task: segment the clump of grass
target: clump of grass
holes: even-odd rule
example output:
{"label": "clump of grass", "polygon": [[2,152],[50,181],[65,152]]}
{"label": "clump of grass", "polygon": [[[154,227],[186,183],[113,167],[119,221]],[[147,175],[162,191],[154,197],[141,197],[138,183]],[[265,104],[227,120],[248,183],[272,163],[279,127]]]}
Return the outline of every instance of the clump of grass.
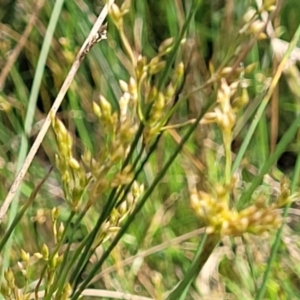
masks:
{"label": "clump of grass", "polygon": [[[73,121],[57,111],[57,104],[50,112],[39,136],[43,138],[51,122],[51,152],[55,169],[32,189],[14,217],[6,223],[0,249],[7,247],[7,242],[20,225],[32,227],[26,218],[34,207],[36,198],[51,179],[60,187],[60,199],[50,197],[51,204],[44,219],[47,235],[31,247],[24,241],[14,244],[14,259],[7,250],[4,258],[6,266],[2,268],[1,293],[4,299],[76,299],[87,296],[125,298],[139,294],[140,299],[182,299],[211,297],[218,292],[224,298],[226,289],[231,296],[260,299],[267,293],[271,300],[280,280],[272,272],[272,266],[279,268],[282,263],[278,248],[290,205],[297,200],[298,162],[291,182],[284,176],[274,177],[269,185],[263,179],[295,136],[300,123],[299,117],[291,124],[271,154],[264,143],[262,158],[250,152],[259,149],[250,142],[258,128],[260,140],[267,140],[265,109],[276,89],[300,34],[299,28],[290,43],[286,53],[278,63],[269,82],[262,83],[256,75],[263,70],[267,58],[261,59],[257,50],[259,43],[270,37],[268,29],[282,8],[274,1],[267,1],[236,11],[227,3],[225,12],[233,17],[227,31],[237,37],[229,42],[219,33],[214,45],[216,50],[207,67],[203,65],[201,48],[190,48],[193,43],[197,43],[198,17],[202,3],[196,0],[186,7],[179,1],[172,3],[167,13],[168,24],[174,36],[151,48],[143,38],[149,34],[148,23],[144,21],[146,5],[125,0],[120,6],[109,0],[103,11],[108,13],[108,29],[95,27],[76,57],[73,71],[77,70],[85,57],[104,70],[98,87],[90,86],[87,74],[79,73],[83,85],[67,77],[64,93],[68,90],[72,109],[80,111],[92,122],[92,126],[82,120]],[[201,237],[188,246],[168,250],[153,260],[144,258],[143,247],[151,243],[148,239],[157,242],[181,234],[188,228],[200,227],[204,226]],[[214,269],[209,271],[218,275],[218,289],[201,291],[199,281],[209,261],[218,251],[238,243],[239,254],[229,250],[218,258],[219,272]],[[265,267],[261,267],[261,260],[255,258],[257,240],[267,251],[269,258],[264,256]],[[244,156],[261,166],[250,180],[244,174],[249,168]],[[69,11],[78,14],[88,6],[67,3]],[[216,150],[209,146],[197,150],[195,139],[200,136],[205,145],[218,145]],[[241,136],[243,140],[236,156],[232,151],[232,143]],[[16,181],[18,186],[32,161],[28,160]],[[2,206],[0,218],[4,217],[12,198]],[[63,59],[69,62],[71,49],[64,49]],[[126,261],[136,252],[131,267],[126,269]],[[72,47],[70,40],[60,39],[64,48]],[[99,74],[96,67],[89,71],[94,80]],[[261,99],[252,101],[258,90],[263,91]],[[291,284],[284,288],[284,295],[295,289]],[[232,257],[236,258],[231,271],[227,264]],[[113,276],[108,275],[107,266],[117,271]],[[104,39],[97,51],[92,49],[98,41]],[[178,11],[178,18],[174,18],[170,10]],[[56,62],[51,64],[56,73],[59,68]],[[101,14],[95,24],[104,23]],[[299,271],[290,268],[290,273],[294,275]],[[257,108],[256,117],[252,120],[252,113]],[[174,180],[180,176],[184,178],[179,183]],[[78,92],[83,101],[75,100]],[[165,4],[156,5],[166,10]],[[40,204],[44,212],[45,201]],[[197,56],[199,64],[193,64]],[[64,95],[59,93],[60,103]],[[234,17],[239,18],[235,25]]]}

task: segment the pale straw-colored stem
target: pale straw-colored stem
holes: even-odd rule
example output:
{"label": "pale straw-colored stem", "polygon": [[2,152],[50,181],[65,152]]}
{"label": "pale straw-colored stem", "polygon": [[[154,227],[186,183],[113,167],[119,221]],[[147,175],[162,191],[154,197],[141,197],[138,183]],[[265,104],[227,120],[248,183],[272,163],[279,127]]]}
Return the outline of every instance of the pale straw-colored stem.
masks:
{"label": "pale straw-colored stem", "polygon": [[32,146],[29,152],[21,169],[15,179],[0,209],[0,224],[1,224],[6,213],[26,173],[34,158],[36,153],[42,142],[50,126],[51,122],[50,116],[55,115],[65,96],[80,66],[82,61],[86,55],[93,45],[99,41],[99,34],[98,32],[106,17],[108,13],[108,6],[112,4],[115,1],[111,0],[104,7],[98,17],[90,33],[83,44],[58,94],[45,120],[43,125]]}

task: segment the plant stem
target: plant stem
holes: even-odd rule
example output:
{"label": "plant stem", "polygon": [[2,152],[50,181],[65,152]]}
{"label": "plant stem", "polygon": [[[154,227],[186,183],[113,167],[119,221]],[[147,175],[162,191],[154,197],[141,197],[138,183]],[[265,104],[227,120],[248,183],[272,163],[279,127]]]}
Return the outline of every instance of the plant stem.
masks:
{"label": "plant stem", "polygon": [[220,240],[220,236],[216,234],[209,234],[211,235],[204,234],[202,239],[198,246],[198,248],[190,268],[185,275],[183,280],[179,284],[171,293],[165,300],[176,300],[181,299],[182,294],[187,292],[188,288],[192,282],[201,270],[213,251],[218,244]]}

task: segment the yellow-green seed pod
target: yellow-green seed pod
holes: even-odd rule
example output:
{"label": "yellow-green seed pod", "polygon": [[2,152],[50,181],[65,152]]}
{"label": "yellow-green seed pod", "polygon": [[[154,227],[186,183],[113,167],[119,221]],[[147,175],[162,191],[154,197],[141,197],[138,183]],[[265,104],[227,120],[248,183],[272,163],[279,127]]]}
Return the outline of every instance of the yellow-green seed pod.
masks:
{"label": "yellow-green seed pod", "polygon": [[112,208],[114,209],[112,210],[109,218],[110,224],[117,224],[119,218],[119,214],[117,209],[116,208]]}
{"label": "yellow-green seed pod", "polygon": [[11,299],[10,294],[11,296],[11,288],[9,287],[7,283],[3,282],[2,284],[1,282],[1,287],[0,289],[1,293],[5,298],[6,299]]}
{"label": "yellow-green seed pod", "polygon": [[93,111],[95,115],[99,118],[103,117],[102,116],[102,114],[100,106],[95,102],[94,101],[92,105],[93,107]]}
{"label": "yellow-green seed pod", "polygon": [[245,73],[248,74],[252,73],[256,68],[258,64],[259,63],[256,62],[252,63],[246,66],[244,70]]}
{"label": "yellow-green seed pod", "polygon": [[20,271],[24,270],[24,268],[23,264],[19,261],[18,260],[17,264]]}
{"label": "yellow-green seed pod", "polygon": [[220,73],[222,77],[223,76],[226,75],[232,72],[233,68],[232,70],[232,67],[224,67],[221,71]]}
{"label": "yellow-green seed pod", "polygon": [[41,253],[44,260],[47,261],[49,258],[49,250],[46,244],[43,244],[41,249]]}
{"label": "yellow-green seed pod", "polygon": [[138,197],[140,193],[140,189],[139,184],[135,181],[134,181],[131,188],[131,191],[134,198]]}
{"label": "yellow-green seed pod", "polygon": [[118,208],[118,211],[120,215],[121,216],[125,215],[128,209],[127,204],[127,202],[125,201],[123,201]]}
{"label": "yellow-green seed pod", "polygon": [[247,24],[254,18],[257,17],[257,13],[256,9],[252,8],[254,7],[249,7],[247,11],[244,15],[243,17],[243,21]]}
{"label": "yellow-green seed pod", "polygon": [[72,205],[76,211],[77,207],[77,206],[79,202],[81,199],[83,191],[81,187],[76,186],[73,188],[72,195]]}
{"label": "yellow-green seed pod", "polygon": [[232,103],[232,107],[236,112],[240,110],[246,106],[248,104],[249,100],[249,95],[247,89],[244,89],[243,87],[242,91],[241,96],[235,98]]}
{"label": "yellow-green seed pod", "polygon": [[1,94],[0,97],[0,110],[6,112],[10,112],[13,107],[9,101],[9,99],[4,98]]}
{"label": "yellow-green seed pod", "polygon": [[158,91],[156,86],[152,86],[148,94],[147,99],[147,103],[151,103],[156,99]]}
{"label": "yellow-green seed pod", "polygon": [[77,176],[79,180],[79,186],[82,190],[86,187],[87,181],[87,176],[85,171],[83,167],[83,166],[78,170],[77,175]]}
{"label": "yellow-green seed pod", "polygon": [[171,50],[174,43],[174,38],[172,37],[170,38],[169,38],[162,42],[160,46],[159,47],[158,51],[160,55],[163,55],[167,53]]}
{"label": "yellow-green seed pod", "polygon": [[80,165],[78,161],[73,157],[72,156],[69,160],[69,165],[72,169],[76,170],[80,169]]}
{"label": "yellow-green seed pod", "polygon": [[106,118],[111,116],[112,110],[111,105],[104,96],[100,95],[100,103],[101,111],[104,117],[105,116]]}
{"label": "yellow-green seed pod", "polygon": [[64,162],[63,164],[63,160],[61,160],[59,155],[57,154],[55,154],[55,165],[56,167],[59,171],[61,174],[66,168],[66,166]]}
{"label": "yellow-green seed pod", "polygon": [[127,13],[129,10],[131,6],[131,0],[124,0],[124,1],[121,6],[121,11],[123,15]]}
{"label": "yellow-green seed pod", "polygon": [[165,98],[162,92],[159,92],[159,93],[156,99],[154,106],[156,111],[161,111],[165,108],[166,102],[165,103]]}
{"label": "yellow-green seed pod", "polygon": [[81,158],[82,158],[82,160],[86,166],[90,166],[89,165],[92,159],[92,154],[90,150],[86,148],[84,151],[84,153]]}
{"label": "yellow-green seed pod", "polygon": [[141,78],[145,76],[145,73],[147,73],[147,68],[148,70],[147,63],[147,58],[140,55],[139,56],[137,60],[136,73],[137,79],[139,82]]}
{"label": "yellow-green seed pod", "polygon": [[62,254],[58,256],[57,261],[57,265],[60,265],[62,263],[64,256],[63,254]]}
{"label": "yellow-green seed pod", "polygon": [[59,257],[58,253],[55,253],[53,257],[49,262],[49,265],[51,270],[55,270],[58,264],[58,257]]}
{"label": "yellow-green seed pod", "polygon": [[172,99],[175,94],[176,90],[172,83],[170,83],[167,87],[165,93],[164,92],[166,103],[169,103]]}
{"label": "yellow-green seed pod", "polygon": [[118,226],[113,226],[109,227],[107,232],[110,233],[117,233],[120,229],[120,227]]}
{"label": "yellow-green seed pod", "polygon": [[222,112],[225,113],[230,109],[230,104],[229,100],[231,95],[231,90],[227,83],[227,82],[223,77],[221,80],[221,85],[219,89],[218,88],[217,101],[220,105]]}
{"label": "yellow-green seed pod", "polygon": [[159,62],[155,64],[149,65],[149,74],[152,75],[156,74],[163,70],[166,64],[166,61],[159,61]]}
{"label": "yellow-green seed pod", "polygon": [[52,222],[55,222],[59,217],[60,213],[60,209],[58,207],[54,207],[51,211]]}
{"label": "yellow-green seed pod", "polygon": [[114,3],[112,3],[112,5],[110,7],[109,12],[110,16],[117,27],[120,23],[121,17],[122,19],[122,14],[118,6]]}
{"label": "yellow-green seed pod", "polygon": [[67,283],[63,290],[63,292],[61,298],[62,300],[66,300],[69,299],[70,295],[71,297],[72,292],[72,288],[70,284],[68,283]]}
{"label": "yellow-green seed pod", "polygon": [[114,163],[118,161],[123,158],[125,153],[125,149],[124,149],[123,145],[119,145],[119,147],[113,150],[113,152],[111,154],[110,159],[112,163]]}
{"label": "yellow-green seed pod", "polygon": [[276,2],[278,1],[274,0],[264,0],[263,3],[263,8],[267,11],[271,12],[275,10],[276,8]]}
{"label": "yellow-green seed pod", "polygon": [[125,92],[129,92],[128,84],[124,81],[123,80],[119,80],[119,84],[122,91],[125,93]]}
{"label": "yellow-green seed pod", "polygon": [[136,92],[137,86],[136,80],[132,77],[130,77],[129,81],[128,90],[130,94],[131,92],[131,94]]}
{"label": "yellow-green seed pod", "polygon": [[214,110],[213,112],[209,112],[205,114],[201,121],[201,124],[206,124],[215,123],[217,120],[217,114]]}
{"label": "yellow-green seed pod", "polygon": [[263,30],[265,26],[265,23],[264,22],[259,20],[255,20],[250,26],[249,28],[249,32],[253,34],[257,34]]}
{"label": "yellow-green seed pod", "polygon": [[172,81],[173,84],[175,88],[178,88],[182,81],[184,73],[184,66],[183,62],[180,62],[176,67]]}
{"label": "yellow-green seed pod", "polygon": [[71,178],[70,174],[68,170],[64,170],[66,171],[61,175],[61,180],[62,178],[63,183],[68,183],[70,182],[70,178]]}
{"label": "yellow-green seed pod", "polygon": [[66,137],[64,142],[65,142],[67,148],[66,152],[68,157],[71,156],[73,143],[73,139],[71,135],[68,133]]}
{"label": "yellow-green seed pod", "polygon": [[64,140],[64,137],[68,135],[68,131],[65,126],[63,122],[60,120],[56,118],[55,121],[55,128],[54,128],[56,132],[60,134],[62,140]]}
{"label": "yellow-green seed pod", "polygon": [[135,201],[133,200],[135,200],[132,194],[133,193],[129,193],[126,198],[127,206],[129,209],[133,206]]}
{"label": "yellow-green seed pod", "polygon": [[9,268],[5,271],[4,272],[4,278],[6,279],[7,283],[10,288],[14,288],[15,286],[15,279],[13,271]]}
{"label": "yellow-green seed pod", "polygon": [[161,58],[157,56],[154,56],[150,61],[148,65],[149,65],[149,67],[157,65],[161,60]]}
{"label": "yellow-green seed pod", "polygon": [[65,229],[64,225],[61,221],[59,228],[58,227],[58,232],[57,237],[58,241],[60,241]]}
{"label": "yellow-green seed pod", "polygon": [[38,259],[39,260],[43,258],[43,255],[41,253],[37,252],[35,254],[34,252],[34,257]]}
{"label": "yellow-green seed pod", "polygon": [[30,259],[30,254],[26,252],[22,249],[21,250],[21,257],[24,262],[28,263]]}

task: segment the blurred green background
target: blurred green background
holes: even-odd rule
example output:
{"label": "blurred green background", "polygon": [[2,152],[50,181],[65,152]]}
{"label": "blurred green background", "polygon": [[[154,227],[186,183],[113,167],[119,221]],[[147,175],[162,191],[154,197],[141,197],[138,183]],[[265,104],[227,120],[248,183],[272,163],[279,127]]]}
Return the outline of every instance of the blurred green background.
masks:
{"label": "blurred green background", "polygon": [[[45,64],[37,71],[37,65],[55,1],[0,0],[0,77],[4,72],[4,68],[32,18],[36,18],[24,45],[6,76],[0,78],[0,199],[4,199],[18,169],[18,160],[28,152],[83,42],[104,5],[104,1],[63,1]],[[223,141],[215,126],[197,129],[185,148],[191,157],[183,154],[175,161],[107,263],[107,267],[133,255],[137,252],[176,238],[203,226],[190,209],[185,170],[186,159],[190,159],[188,165],[200,178],[199,187],[204,189],[217,183],[222,175],[218,165],[223,160],[214,156]],[[128,66],[129,62],[121,45],[117,30],[108,17],[108,39],[94,46],[83,62],[57,114],[74,138],[74,152],[79,157],[85,146],[93,152],[101,147],[101,137],[104,133],[95,125],[96,119],[92,110],[92,101],[97,100],[100,93],[110,100],[114,110],[118,110],[118,102],[121,92],[118,81],[129,79]],[[247,42],[247,37],[239,35],[239,31],[243,26],[243,16],[250,6],[256,7],[256,1],[233,1],[203,0],[189,30],[186,43],[179,56],[187,66],[183,91],[187,93],[207,81],[213,71],[219,69],[237,51],[239,45]],[[251,239],[246,252],[241,238],[234,241],[225,240],[221,247],[223,254],[212,267],[210,284],[199,277],[186,299],[250,299],[255,293],[255,280],[246,278],[250,268],[259,277],[261,266],[266,260],[265,248],[269,250],[269,242],[261,238],[255,243]],[[300,77],[299,71],[300,49],[295,48],[295,59],[284,73],[247,149],[244,165],[240,169],[245,186],[254,178],[253,168],[259,170],[299,112],[300,91],[299,87]],[[138,261],[107,275],[94,284],[95,288],[117,289],[121,286],[126,290],[160,299],[162,293],[172,288],[182,277],[189,265],[198,240],[196,233],[193,238],[175,246],[165,248],[145,258],[143,265],[139,266]],[[178,36],[187,12],[192,4],[192,0],[132,1],[130,12],[125,19],[125,31],[135,52],[151,58],[155,55],[161,42],[171,36]],[[63,220],[68,208],[65,204],[58,174],[55,169],[16,229],[13,239],[13,250],[11,254],[11,265],[16,266],[21,248],[32,253],[38,251],[43,243],[51,243],[50,208],[61,206]],[[272,48],[271,40],[267,38],[255,43],[245,60],[244,66],[256,62],[255,71],[248,75],[250,103],[241,113],[236,128],[232,151],[237,153],[265,91],[267,83],[274,73],[280,61],[274,54],[278,49]],[[294,242],[282,242],[268,289],[268,299],[300,299],[299,268],[294,262],[299,262],[299,218],[291,216],[284,236]],[[22,185],[19,200],[23,204],[54,162],[54,155],[57,150],[53,133],[50,129]],[[297,0],[282,1],[282,7],[273,24],[282,42],[289,42],[300,22],[300,6]],[[146,165],[140,179],[147,187],[177,144],[172,135],[166,134],[161,140],[154,154]],[[195,117],[207,101],[216,95],[216,87],[212,85],[203,91],[193,94],[183,103],[172,118],[172,122],[179,123]],[[275,165],[271,175],[276,179],[292,174],[299,150],[299,140],[297,136]],[[100,202],[89,214],[74,237],[74,241],[80,241],[93,228],[102,206]],[[41,81],[35,101],[29,102],[30,97],[34,97],[33,80]],[[24,129],[26,114],[32,123],[28,131]],[[5,225],[0,224],[0,236],[6,230]],[[28,142],[28,147],[21,148],[22,139]],[[181,135],[185,132],[184,128],[176,131]]]}

